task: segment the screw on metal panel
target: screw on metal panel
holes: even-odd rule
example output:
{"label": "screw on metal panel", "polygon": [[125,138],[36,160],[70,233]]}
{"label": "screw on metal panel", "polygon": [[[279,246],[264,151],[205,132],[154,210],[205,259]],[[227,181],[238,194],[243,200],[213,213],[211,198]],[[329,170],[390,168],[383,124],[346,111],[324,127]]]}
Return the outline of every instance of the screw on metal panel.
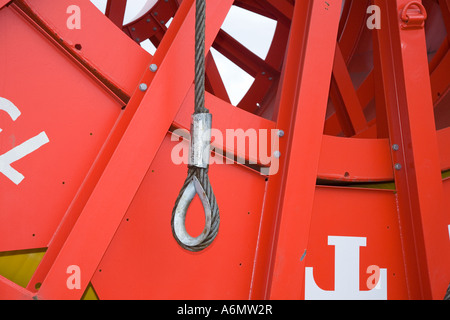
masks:
{"label": "screw on metal panel", "polygon": [[149,71],[156,72],[158,68],[159,67],[155,64],[151,64],[149,68],[151,70]]}
{"label": "screw on metal panel", "polygon": [[285,134],[286,133],[282,130],[278,130],[278,135],[279,137],[283,137]]}
{"label": "screw on metal panel", "polygon": [[401,170],[402,169],[402,165],[398,163],[397,162],[394,166],[395,170]]}
{"label": "screw on metal panel", "polygon": [[392,148],[394,151],[398,151],[400,149],[398,144],[394,144],[393,143]]}
{"label": "screw on metal panel", "polygon": [[143,83],[139,85],[139,89],[144,92],[144,90],[145,92],[148,88],[147,84]]}
{"label": "screw on metal panel", "polygon": [[280,158],[281,156],[281,152],[279,151],[275,151],[274,154],[275,159],[276,158]]}

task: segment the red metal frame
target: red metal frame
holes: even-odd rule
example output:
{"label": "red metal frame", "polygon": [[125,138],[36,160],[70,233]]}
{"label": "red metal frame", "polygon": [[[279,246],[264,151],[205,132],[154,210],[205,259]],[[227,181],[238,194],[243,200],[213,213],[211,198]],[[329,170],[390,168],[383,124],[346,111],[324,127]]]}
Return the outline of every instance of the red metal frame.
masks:
{"label": "red metal frame", "polygon": [[[164,136],[171,124],[182,101],[193,78],[193,58],[180,57],[179,52],[185,51],[187,55],[193,55],[194,50],[185,50],[185,39],[193,38],[194,12],[193,1],[184,1],[173,23],[179,30],[160,64],[156,55],[152,61],[157,64],[159,69],[155,76],[148,70],[141,81],[149,84],[149,88],[120,142],[104,171],[93,192],[65,243],[49,271],[38,293],[39,297],[44,299],[61,298],[80,298],[83,291],[70,291],[65,284],[67,266],[77,264],[88,275],[82,283],[82,288],[86,288],[89,280],[99,263],[128,207]],[[231,5],[232,1],[224,1],[208,7],[208,18],[206,38],[207,48],[211,45],[214,38]],[[183,70],[185,77],[179,77],[179,82],[175,83],[167,68]],[[174,93],[164,97],[160,93],[168,82],[172,88]],[[133,159],[129,157],[135,148],[144,150]],[[114,189],[117,195],[113,193],[109,186],[117,184],[120,179],[121,189]],[[98,231],[97,224],[102,224],[102,235]],[[158,131],[163,135],[160,139],[155,135]],[[152,132],[145,130],[149,127],[153,128]],[[74,252],[79,252],[79,257],[74,256]],[[141,100],[132,98],[129,104],[133,104],[133,100]],[[85,250],[90,252],[87,257]]]}
{"label": "red metal frame", "polygon": [[[400,222],[402,226],[403,252],[405,258],[407,278],[419,280],[408,282],[410,299],[440,299],[447,286],[442,280],[449,277],[448,270],[449,257],[441,254],[449,249],[448,232],[449,216],[444,207],[443,189],[440,168],[439,153],[434,119],[430,84],[427,62],[425,37],[423,28],[407,28],[398,23],[398,12],[402,12],[409,1],[381,1],[377,2],[385,13],[384,17],[388,22],[384,29],[378,30],[383,82],[385,87],[385,98],[389,123],[391,143],[399,145],[400,149],[392,152],[393,162],[403,166],[394,172],[398,193]],[[420,12],[417,18],[426,13]],[[407,44],[408,49],[402,44]]]}
{"label": "red metal frame", "polygon": [[[279,224],[272,261],[271,284],[266,290],[265,297],[275,299],[300,298],[303,279],[303,267],[299,260],[307,246],[313,200],[317,174],[324,121],[331,73],[336,47],[333,41],[337,36],[341,6],[341,1],[335,1],[326,11],[323,4],[315,1],[310,1],[303,4],[297,3],[295,8],[292,28],[296,30],[296,24],[305,25],[304,34],[299,35],[300,39],[291,38],[289,52],[296,52],[292,68],[287,57],[286,67],[291,73],[285,75],[285,82],[295,86],[292,92],[294,96],[289,97],[287,93],[282,98],[293,99],[285,102],[281,99],[278,127],[291,129],[286,139],[290,146],[285,144],[279,149],[286,158],[282,176],[269,181],[268,194],[271,200],[280,199],[273,204],[267,203],[264,209],[268,210],[268,214],[277,215],[279,220],[275,225]],[[318,38],[317,33],[321,33],[324,27],[328,32]],[[296,112],[291,119],[292,106],[296,106]],[[294,51],[295,46],[303,51]],[[294,194],[301,194],[300,199]]]}
{"label": "red metal frame", "polygon": [[[70,200],[55,212],[43,214],[37,224],[22,226],[23,236],[20,241],[0,242],[0,249],[6,251],[47,246],[47,251],[26,290],[0,276],[0,297],[12,299],[79,299],[91,281],[102,298],[200,298],[305,299],[305,268],[314,267],[318,286],[333,291],[333,249],[326,245],[326,236],[367,236],[367,251],[361,251],[361,268],[377,263],[388,269],[389,299],[441,299],[450,281],[448,227],[450,223],[444,200],[449,191],[447,182],[442,181],[441,172],[450,169],[449,87],[449,36],[450,14],[448,1],[423,0],[432,20],[441,11],[447,36],[429,63],[427,55],[427,42],[436,29],[410,28],[399,17],[408,0],[373,0],[381,8],[383,29],[369,31],[365,26],[368,1],[330,1],[324,3],[311,0],[303,1],[208,0],[207,27],[207,105],[214,117],[214,127],[223,132],[227,129],[282,129],[285,134],[280,140],[280,167],[277,174],[265,177],[244,164],[210,168],[223,218],[222,229],[216,241],[204,254],[188,255],[175,245],[161,212],[170,212],[178,188],[160,187],[182,183],[185,168],[169,164],[171,129],[188,127],[193,105],[193,64],[194,0],[160,1],[143,17],[123,27],[126,0],[108,0],[105,19],[87,0],[71,1],[83,8],[83,29],[67,30],[65,11],[70,1],[14,0],[0,2],[0,12],[21,20],[21,35],[33,29],[31,40],[40,39],[36,52],[50,51],[60,63],[61,71],[83,80],[85,95],[100,101],[106,98],[114,109],[98,108],[95,114],[100,133],[95,147],[79,159],[68,161],[84,169],[72,170],[73,184],[55,194],[56,200],[63,196]],[[233,4],[276,20],[278,24],[268,56],[264,61],[219,28]],[[213,46],[256,78],[254,84],[237,108],[232,106],[216,65],[208,50]],[[362,190],[340,186],[317,186],[321,183],[340,184],[395,181],[395,191]],[[261,159],[253,157],[246,148],[236,149],[226,141],[214,141],[215,150],[234,151],[233,157],[261,165]],[[78,265],[82,271],[81,290],[70,290],[66,285],[69,265]],[[184,264],[188,278],[176,277],[166,288],[164,273]],[[32,110],[29,99],[10,86],[7,92],[23,105],[23,110]],[[148,38],[158,47],[154,57],[143,51],[137,43]],[[40,155],[43,159],[68,150],[61,144]],[[10,193],[25,198],[40,186],[29,185],[28,194],[21,189]],[[370,214],[377,216],[372,225],[366,221],[371,215],[362,212],[366,203],[371,203]],[[240,181],[234,193],[230,191],[229,177]],[[215,280],[213,268],[220,268],[226,276]],[[148,267],[154,277],[137,281]],[[188,223],[193,229],[202,219],[194,216]],[[18,229],[10,229],[11,240],[20,236]],[[414,9],[411,13],[418,21],[424,13]],[[67,110],[74,110],[74,99],[68,98]],[[191,290],[173,294],[176,285]],[[17,134],[14,128],[2,125],[6,133]],[[62,128],[55,126],[53,130],[73,138]],[[54,83],[50,75],[41,79],[46,84]],[[23,216],[22,209],[18,208],[17,225]],[[143,82],[149,88],[144,92],[137,87]],[[81,114],[74,112],[73,121],[80,121]],[[165,23],[172,16],[174,20],[167,30]],[[118,278],[119,293],[111,281]],[[149,70],[150,63],[157,66],[157,72]],[[199,276],[198,265],[207,271]],[[209,294],[212,285],[221,289]],[[193,201],[193,209],[199,209],[199,203]],[[360,280],[367,276],[361,269]],[[354,207],[345,205],[353,199]],[[30,237],[30,227],[37,232]],[[336,217],[349,220],[345,224]]]}

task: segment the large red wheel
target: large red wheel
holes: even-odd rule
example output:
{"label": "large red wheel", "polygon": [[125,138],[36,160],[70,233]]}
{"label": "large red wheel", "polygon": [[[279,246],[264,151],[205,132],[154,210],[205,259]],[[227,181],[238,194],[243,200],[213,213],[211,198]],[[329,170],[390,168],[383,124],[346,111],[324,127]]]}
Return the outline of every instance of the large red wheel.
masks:
{"label": "large red wheel", "polygon": [[[388,132],[386,115],[377,111],[377,105],[381,105],[380,96],[379,79],[375,79],[374,44],[374,31],[367,28],[367,21],[370,16],[367,11],[370,1],[347,1],[343,2],[337,45],[337,49],[324,132],[327,137],[325,142],[331,145],[323,151],[329,155],[329,160],[324,160],[318,178],[325,180],[355,182],[393,181],[389,152],[387,142]],[[276,5],[271,2],[244,1],[235,1],[234,5],[276,21],[276,29],[266,58],[262,59],[224,31],[220,31],[214,43],[213,47],[254,78],[254,82],[237,107],[270,120],[276,120],[278,109],[276,92],[279,86],[293,11],[293,2],[287,1]],[[448,107],[448,90],[450,82],[444,71],[448,68],[448,41],[447,30],[450,23],[447,5],[443,1],[425,0],[424,5],[428,15],[425,27],[431,82],[436,119],[436,127],[440,131],[442,172],[450,169],[450,161],[446,155],[445,138],[447,134],[445,128],[449,127]],[[179,4],[177,0],[157,1],[152,8],[138,19],[127,24],[121,28],[127,35],[138,42],[149,40],[157,48],[167,29],[166,24],[176,13]],[[208,54],[207,91],[228,102],[229,97],[216,64],[211,54]],[[107,15],[116,21],[122,21],[125,8],[123,4],[113,12],[111,5],[115,2],[109,1]],[[364,139],[381,139],[381,141],[367,141],[327,138],[331,136]],[[353,149],[352,156],[347,155]],[[345,154],[345,159],[340,158]]]}

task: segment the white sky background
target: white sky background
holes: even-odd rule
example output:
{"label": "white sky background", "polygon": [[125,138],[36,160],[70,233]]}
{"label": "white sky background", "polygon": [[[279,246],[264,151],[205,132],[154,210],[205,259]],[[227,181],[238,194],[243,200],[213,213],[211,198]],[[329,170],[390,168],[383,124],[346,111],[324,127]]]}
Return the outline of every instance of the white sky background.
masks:
{"label": "white sky background", "polygon": [[[232,36],[257,55],[264,60],[270,47],[277,22],[240,8],[233,6],[222,27],[222,29]],[[224,83],[233,105],[237,105],[253,83],[254,79],[249,75],[215,50],[211,49],[213,55]],[[127,6],[124,19],[124,24],[131,22],[146,13],[158,0],[128,0]],[[90,0],[104,14],[106,6],[106,0]],[[141,43],[143,48],[154,55],[155,49],[148,40]]]}

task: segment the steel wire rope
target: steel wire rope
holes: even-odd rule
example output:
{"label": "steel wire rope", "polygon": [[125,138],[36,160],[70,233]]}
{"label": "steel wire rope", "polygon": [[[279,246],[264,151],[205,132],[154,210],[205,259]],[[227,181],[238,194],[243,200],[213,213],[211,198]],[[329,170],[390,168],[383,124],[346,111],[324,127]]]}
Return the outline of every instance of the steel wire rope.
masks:
{"label": "steel wire rope", "polygon": [[[187,177],[176,200],[172,214],[171,224],[173,236],[180,246],[189,251],[196,252],[203,250],[209,246],[214,240],[218,234],[220,222],[220,217],[218,205],[208,175],[209,166],[202,168],[189,164]],[[208,234],[200,244],[192,246],[186,244],[180,240],[175,231],[174,222],[177,208],[186,189],[193,181],[194,177],[196,177],[204,191],[209,203],[211,210],[211,227]],[[206,16],[206,0],[196,0],[195,43],[195,107],[194,114],[206,114],[210,112],[205,106],[205,38]]]}

